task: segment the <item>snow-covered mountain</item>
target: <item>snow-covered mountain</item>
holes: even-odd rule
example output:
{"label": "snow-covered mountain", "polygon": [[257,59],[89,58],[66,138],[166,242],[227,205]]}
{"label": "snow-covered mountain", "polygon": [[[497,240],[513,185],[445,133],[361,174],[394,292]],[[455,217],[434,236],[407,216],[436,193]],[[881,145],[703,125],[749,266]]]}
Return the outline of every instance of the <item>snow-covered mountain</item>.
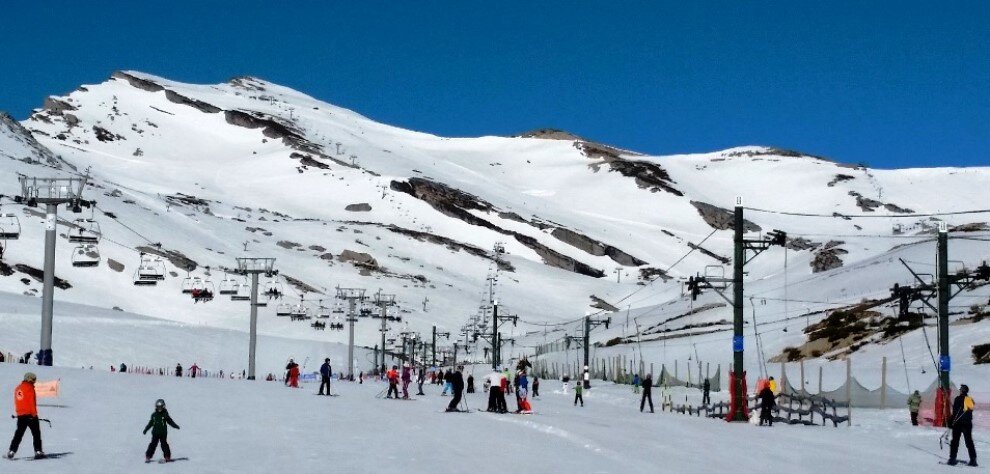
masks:
{"label": "snow-covered mountain", "polygon": [[[606,302],[637,319],[648,340],[728,329],[732,310],[710,291],[695,301],[683,296],[682,280],[696,273],[731,273],[732,235],[729,213],[738,195],[752,208],[805,214],[747,211],[747,231],[785,230],[789,237],[787,249],[774,247],[747,265],[748,295],[757,298],[768,358],[808,340],[801,330],[825,318],[825,311],[888,295],[892,284],[912,282],[898,258],[917,262],[923,272],[933,274],[935,218],[925,214],[986,208],[990,168],[874,170],[780,149],[753,146],[692,155],[646,156],[548,129],[511,137],[449,138],[395,128],[258,78],[244,77],[213,85],[184,84],[137,72],[123,70],[101,84],[83,86],[65,96],[51,97],[22,124],[3,116],[0,126],[0,194],[18,194],[17,173],[33,176],[76,175],[89,169],[97,209],[76,215],[60,210],[66,222],[91,218],[99,222],[101,265],[90,269],[70,265],[74,245],[60,239],[56,275],[66,283],[56,300],[106,307],[187,323],[242,330],[247,326],[247,304],[222,297],[197,305],[181,290],[184,278],[199,277],[219,286],[229,268],[238,256],[276,257],[287,302],[333,307],[334,286],[397,294],[398,314],[412,330],[429,333],[432,324],[454,334],[489,296],[488,278],[500,267],[495,293],[504,311],[520,316],[520,325],[503,330],[523,347],[551,341],[578,330],[571,322]],[[6,242],[0,291],[40,294],[40,285],[30,274],[42,266],[43,225],[38,211],[3,200],[2,212],[18,216],[22,238]],[[346,342],[346,332],[314,331],[308,323],[275,317],[274,303],[261,315],[260,332],[271,335]],[[156,286],[133,286],[140,250],[165,256],[168,278]],[[955,268],[976,266],[990,253],[984,240],[953,240],[950,252]],[[986,214],[941,215],[959,237],[985,238],[990,216]],[[987,292],[980,288],[955,300],[960,320],[986,310],[968,307],[986,302]],[[357,324],[358,343],[371,346],[379,340],[379,320],[367,318]],[[597,331],[596,340],[629,343],[630,324]],[[968,324],[973,342],[990,342],[987,320]],[[713,357],[728,359],[727,343],[712,346]],[[841,348],[822,347],[817,354],[825,357]],[[496,244],[506,250],[497,266]],[[706,336],[722,342],[729,332]]]}

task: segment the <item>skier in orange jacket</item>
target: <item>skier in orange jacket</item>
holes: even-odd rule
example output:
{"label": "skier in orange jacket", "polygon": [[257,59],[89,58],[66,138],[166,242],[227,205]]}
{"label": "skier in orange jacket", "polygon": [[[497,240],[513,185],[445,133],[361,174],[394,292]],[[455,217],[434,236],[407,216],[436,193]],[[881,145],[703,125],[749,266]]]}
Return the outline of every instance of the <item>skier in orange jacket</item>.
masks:
{"label": "skier in orange jacket", "polygon": [[23,382],[17,386],[14,392],[14,402],[17,419],[17,426],[7,454],[7,459],[12,459],[17,451],[25,431],[30,428],[32,435],[36,459],[45,458],[42,445],[34,384],[37,378],[34,373],[29,372],[24,375]]}

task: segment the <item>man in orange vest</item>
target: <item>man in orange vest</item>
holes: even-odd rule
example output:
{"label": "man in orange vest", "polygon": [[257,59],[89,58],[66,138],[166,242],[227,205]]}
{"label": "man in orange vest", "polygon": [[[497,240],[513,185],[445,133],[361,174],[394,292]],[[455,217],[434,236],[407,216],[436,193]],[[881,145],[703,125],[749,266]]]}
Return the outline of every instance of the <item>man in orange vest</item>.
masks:
{"label": "man in orange vest", "polygon": [[40,432],[40,425],[37,411],[35,390],[34,385],[37,378],[34,373],[29,372],[24,375],[23,382],[17,386],[14,392],[14,402],[17,419],[17,426],[7,454],[7,459],[12,459],[18,448],[25,431],[30,428],[32,434],[36,460],[45,457],[42,447],[42,442]]}

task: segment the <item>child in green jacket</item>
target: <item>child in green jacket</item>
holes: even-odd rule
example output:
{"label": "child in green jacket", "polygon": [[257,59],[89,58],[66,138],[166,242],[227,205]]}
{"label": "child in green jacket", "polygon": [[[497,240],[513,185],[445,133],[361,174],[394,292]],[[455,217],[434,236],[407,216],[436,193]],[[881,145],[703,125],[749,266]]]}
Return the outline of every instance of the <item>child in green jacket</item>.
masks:
{"label": "child in green jacket", "polygon": [[150,462],[160,441],[165,462],[171,461],[171,452],[167,440],[167,424],[177,429],[181,429],[171,418],[165,406],[164,400],[158,399],[155,404],[155,410],[143,432],[145,435],[150,429],[152,432],[152,439],[146,451],[146,462]]}

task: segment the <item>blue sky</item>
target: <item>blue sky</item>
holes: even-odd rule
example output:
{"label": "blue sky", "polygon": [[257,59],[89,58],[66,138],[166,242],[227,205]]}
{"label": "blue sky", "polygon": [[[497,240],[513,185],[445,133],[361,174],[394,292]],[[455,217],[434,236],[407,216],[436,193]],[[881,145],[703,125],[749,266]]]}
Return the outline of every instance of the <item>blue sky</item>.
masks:
{"label": "blue sky", "polygon": [[653,1],[431,2],[361,1],[231,2],[201,0],[161,2],[46,1],[6,3],[0,25],[0,109],[23,119],[49,95],[64,94],[81,84],[102,82],[116,69],[134,69],[188,82],[216,83],[241,74],[263,77],[390,124],[448,136],[508,135],[540,127],[553,127],[626,148],[657,154],[708,151],[746,144],[771,145],[878,167],[990,165],[990,2],[843,2],[778,1],[670,2]]}

